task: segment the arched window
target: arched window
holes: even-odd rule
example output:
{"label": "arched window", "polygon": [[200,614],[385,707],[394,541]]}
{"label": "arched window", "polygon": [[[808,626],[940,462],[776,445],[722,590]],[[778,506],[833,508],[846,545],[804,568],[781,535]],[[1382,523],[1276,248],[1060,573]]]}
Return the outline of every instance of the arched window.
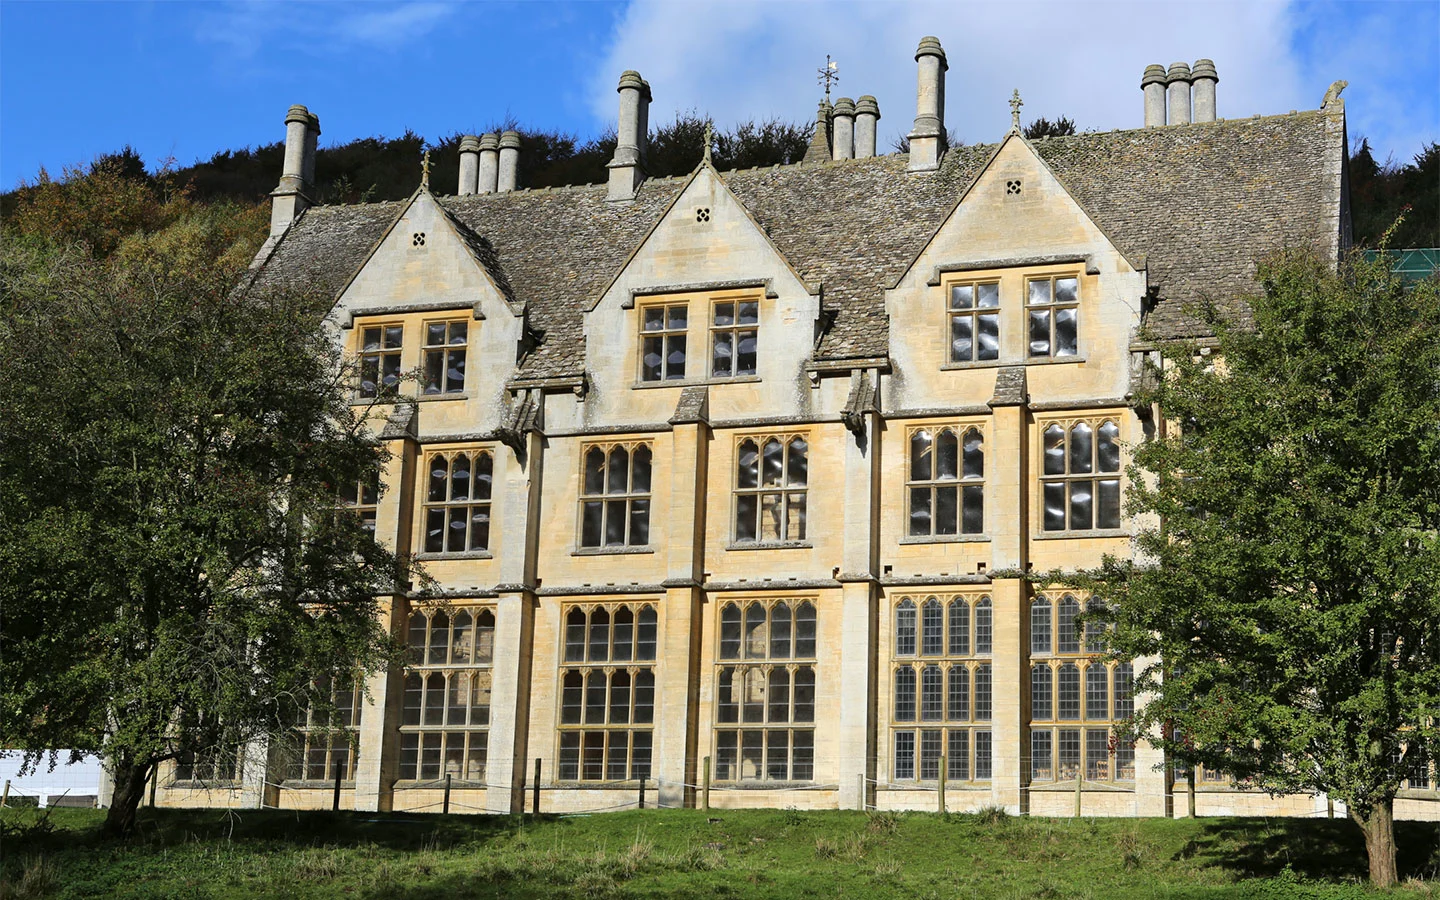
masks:
{"label": "arched window", "polygon": [[[494,653],[495,616],[490,607],[458,606],[439,609],[413,608],[407,623],[408,660],[404,681],[400,735],[399,779],[429,781],[448,775],[459,782],[483,782],[487,757],[491,696],[491,665]],[[584,616],[579,628],[583,656]],[[563,707],[568,698],[562,696],[562,714],[568,714]]]}
{"label": "arched window", "polygon": [[922,654],[928,656],[935,656],[942,655],[944,651],[944,617],[943,608],[938,600],[934,596],[925,600],[922,609]]}
{"label": "arched window", "polygon": [[908,656],[915,655],[917,647],[917,614],[915,603],[907,598],[898,604],[895,611],[895,655],[900,656]]}
{"label": "arched window", "polygon": [[732,602],[727,602],[721,608],[721,634],[720,659],[739,659],[741,643],[741,614],[739,606]]}
{"label": "arched window", "polygon": [[776,542],[805,540],[806,534],[808,468],[808,444],[803,436],[769,437],[759,444],[753,439],[744,439],[737,447],[737,466],[735,500],[735,541],[740,542]]}
{"label": "arched window", "polygon": [[796,658],[806,659],[815,658],[816,654],[816,610],[813,604],[808,601],[803,601],[797,606],[796,619],[796,635],[795,654]]}
{"label": "arched window", "polygon": [[583,453],[580,542],[582,548],[643,547],[649,544],[651,502],[652,451],[648,443],[632,444],[590,445]]}
{"label": "arched window", "polygon": [[1079,669],[1075,664],[1066,662],[1058,668],[1058,710],[1057,719],[1064,721],[1076,721],[1080,719],[1081,698]]}
{"label": "arched window", "polygon": [[964,656],[970,654],[970,634],[969,607],[964,599],[958,597],[951,600],[949,604],[948,641],[948,653],[953,656]]}
{"label": "arched window", "polygon": [[971,428],[964,432],[963,441],[952,428],[943,428],[935,435],[924,428],[913,431],[910,438],[910,467],[907,484],[909,499],[909,535],[914,536],[945,536],[961,534],[981,534],[984,529],[984,464],[983,437],[979,429]]}
{"label": "arched window", "polygon": [[586,632],[586,615],[583,609],[579,607],[574,607],[567,613],[566,620],[565,659],[569,662],[585,661]]}
{"label": "arched window", "polygon": [[442,611],[437,611],[431,617],[430,643],[426,661],[428,665],[444,665],[448,662],[447,653],[449,646],[449,617]]}
{"label": "arched window", "polygon": [[1051,620],[1053,609],[1048,598],[1039,595],[1031,604],[1030,630],[1030,645],[1032,653],[1048,654],[1052,652],[1052,635]]}
{"label": "arched window", "polygon": [[772,607],[770,613],[770,659],[788,659],[791,655],[791,613],[789,605],[783,602],[779,602]]}
{"label": "arched window", "polygon": [[425,533],[425,553],[459,553],[488,550],[493,474],[493,458],[487,450],[432,454],[427,458],[428,484],[424,509]]}
{"label": "arched window", "polygon": [[1076,620],[1079,614],[1079,603],[1073,596],[1065,595],[1061,599],[1058,605],[1057,616],[1057,653],[1080,653],[1080,647],[1076,625]]}
{"label": "arched window", "polygon": [[992,651],[992,638],[993,634],[992,619],[992,605],[989,597],[982,597],[975,603],[975,652],[980,655],[989,655]]}

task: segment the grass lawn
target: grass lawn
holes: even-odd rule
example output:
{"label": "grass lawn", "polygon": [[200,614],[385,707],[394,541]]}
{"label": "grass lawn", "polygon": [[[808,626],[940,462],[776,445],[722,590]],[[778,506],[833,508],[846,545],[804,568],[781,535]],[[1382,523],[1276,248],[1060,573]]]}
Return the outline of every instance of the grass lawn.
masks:
{"label": "grass lawn", "polygon": [[[103,841],[94,836],[102,811],[59,809],[41,829],[36,810],[1,811],[0,898],[38,897],[177,898],[336,897],[359,898],[719,898],[1104,898],[1344,898],[1376,896],[1364,886],[1365,857],[1358,829],[1344,820],[1262,819],[1139,820],[1022,818],[906,813],[654,810],[580,817],[454,816],[314,812],[141,810],[141,833],[129,843]],[[1440,899],[1440,823],[1397,823],[1401,874],[1410,880],[1391,896]]]}

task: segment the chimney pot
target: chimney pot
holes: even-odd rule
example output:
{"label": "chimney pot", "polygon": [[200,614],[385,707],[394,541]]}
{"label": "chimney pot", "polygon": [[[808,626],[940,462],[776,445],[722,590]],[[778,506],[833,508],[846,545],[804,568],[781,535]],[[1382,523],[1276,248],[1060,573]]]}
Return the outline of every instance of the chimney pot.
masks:
{"label": "chimney pot", "polygon": [[855,152],[856,158],[870,158],[876,155],[877,124],[881,116],[877,100],[873,95],[862,95],[855,103]]}
{"label": "chimney pot", "polygon": [[501,134],[499,141],[498,180],[497,191],[502,192],[510,192],[517,188],[519,150],[521,145],[519,133],[510,129]]}
{"label": "chimney pot", "polygon": [[1195,122],[1214,122],[1216,118],[1216,85],[1218,81],[1218,74],[1212,61],[1208,59],[1199,59],[1195,63],[1191,73],[1193,84],[1193,118]]}
{"label": "chimney pot", "polygon": [[855,159],[855,128],[856,106],[852,98],[842,97],[836,100],[832,113],[833,133],[833,159]]}
{"label": "chimney pot", "polygon": [[946,147],[946,137],[943,117],[944,107],[945,73],[949,68],[945,53],[937,37],[926,35],[920,42],[915,55],[918,69],[917,88],[917,112],[910,136],[910,156],[908,167],[909,171],[927,171],[937,169]]}
{"label": "chimney pot", "polygon": [[1189,124],[1191,120],[1191,72],[1186,62],[1174,62],[1169,68],[1166,79],[1167,85],[1168,123],[1172,125],[1179,124]]}
{"label": "chimney pot", "polygon": [[498,192],[498,174],[499,168],[498,159],[499,135],[495,133],[485,133],[479,139],[479,156],[477,192],[484,194]]}
{"label": "chimney pot", "polygon": [[1144,69],[1141,85],[1144,96],[1144,127],[1158,127],[1166,124],[1166,69],[1160,64],[1151,64]]}
{"label": "chimney pot", "polygon": [[457,195],[466,196],[477,193],[478,188],[480,143],[478,137],[474,135],[466,135],[461,138],[459,145],[459,177]]}
{"label": "chimney pot", "polygon": [[645,179],[644,162],[648,149],[648,109],[652,96],[649,84],[635,70],[627,70],[621,74],[617,88],[619,99],[616,150],[608,166],[607,200],[629,200],[634,198],[639,185]]}

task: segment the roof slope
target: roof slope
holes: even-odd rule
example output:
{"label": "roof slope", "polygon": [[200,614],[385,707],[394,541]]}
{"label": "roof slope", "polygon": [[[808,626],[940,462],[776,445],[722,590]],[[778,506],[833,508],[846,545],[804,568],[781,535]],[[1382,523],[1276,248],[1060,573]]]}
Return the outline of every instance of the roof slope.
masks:
{"label": "roof slope", "polygon": [[[1332,253],[1338,246],[1343,118],[1320,111],[1273,117],[1079,135],[1033,142],[1037,153],[1129,258],[1145,260],[1157,302],[1146,323],[1157,338],[1203,335],[1202,325],[1184,310],[1188,304],[1213,298],[1241,318],[1248,313],[1239,297],[1255,289],[1255,263],[1281,245],[1316,245]],[[904,155],[725,172],[723,178],[806,282],[821,285],[827,323],[814,356],[821,361],[886,356],[890,328],[884,312],[884,291],[903,273],[989,159],[996,145],[952,148],[937,173],[908,174]],[[647,180],[632,203],[606,203],[604,185],[439,198],[446,211],[469,231],[472,248],[516,301],[525,302],[532,327],[544,333],[543,343],[521,363],[520,380],[577,376],[584,371],[583,314],[679,193],[685,178]],[[362,263],[404,203],[312,208],[299,218],[274,248],[256,278],[260,285],[304,281],[337,292]]]}

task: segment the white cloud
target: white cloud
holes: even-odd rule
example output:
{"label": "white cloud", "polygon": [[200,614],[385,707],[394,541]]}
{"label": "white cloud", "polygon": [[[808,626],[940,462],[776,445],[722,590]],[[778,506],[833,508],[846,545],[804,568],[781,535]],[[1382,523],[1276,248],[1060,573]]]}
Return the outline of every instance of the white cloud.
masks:
{"label": "white cloud", "polygon": [[726,124],[752,118],[809,119],[821,94],[815,74],[828,52],[839,61],[841,80],[836,96],[876,95],[882,109],[881,136],[884,143],[909,130],[915,107],[915,48],[921,36],[935,34],[947,50],[946,123],[966,142],[992,142],[1008,129],[1010,92],[1018,87],[1025,102],[1023,118],[1070,116],[1083,129],[1131,128],[1142,124],[1141,76],[1146,64],[1212,58],[1219,72],[1218,112],[1224,118],[1316,107],[1333,75],[1310,83],[1289,49],[1293,15],[1279,0],[1238,3],[889,3],[669,3],[662,0],[636,0],[619,20],[601,70],[591,86],[591,110],[604,122],[616,117],[615,80],[622,69],[638,68],[654,88],[651,122],[667,119],[674,110],[695,108]]}
{"label": "white cloud", "polygon": [[436,30],[456,11],[458,4],[450,2],[420,2],[386,6],[370,3],[272,3],[253,0],[208,5],[195,21],[197,38],[227,47],[235,58],[248,60],[275,48],[321,55],[341,54],[359,48],[399,52]]}

